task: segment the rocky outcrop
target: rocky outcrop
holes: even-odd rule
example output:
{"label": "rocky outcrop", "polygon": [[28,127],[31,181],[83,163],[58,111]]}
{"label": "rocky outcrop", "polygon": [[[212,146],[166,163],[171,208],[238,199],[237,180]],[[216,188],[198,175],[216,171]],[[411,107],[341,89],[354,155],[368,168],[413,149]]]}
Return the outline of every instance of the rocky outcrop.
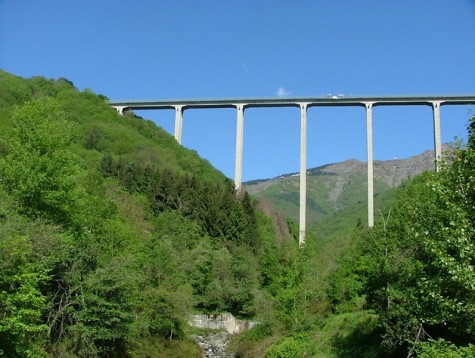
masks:
{"label": "rocky outcrop", "polygon": [[255,322],[236,319],[232,314],[228,313],[221,314],[212,314],[214,315],[199,314],[193,315],[191,319],[188,322],[191,326],[199,328],[210,329],[223,330],[230,334],[240,333],[245,330],[252,328],[256,324]]}
{"label": "rocky outcrop", "polygon": [[212,315],[200,314],[193,315],[187,323],[193,327],[216,331],[209,331],[205,333],[192,335],[191,337],[202,349],[205,358],[233,358],[234,354],[227,352],[227,346],[231,335],[250,329],[256,324],[256,322],[240,320],[235,318],[231,313],[224,313],[222,314],[216,314]]}
{"label": "rocky outcrop", "polygon": [[289,227],[287,221],[282,214],[276,211],[268,202],[265,198],[261,197],[258,201],[257,206],[258,210],[264,213],[272,222],[273,226],[275,229],[276,237],[276,241],[280,244],[286,241],[293,240],[293,238]]}
{"label": "rocky outcrop", "polygon": [[199,345],[203,352],[204,358],[234,358],[234,354],[230,352],[227,352],[227,346],[231,335],[224,331],[217,331],[213,333],[209,333],[201,335],[192,335],[191,338]]}

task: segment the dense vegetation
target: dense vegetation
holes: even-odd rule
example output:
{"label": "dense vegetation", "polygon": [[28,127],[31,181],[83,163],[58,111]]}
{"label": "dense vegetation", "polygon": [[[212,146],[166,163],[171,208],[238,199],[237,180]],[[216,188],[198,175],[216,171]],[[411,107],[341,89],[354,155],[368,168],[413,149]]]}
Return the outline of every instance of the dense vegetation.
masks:
{"label": "dense vegetation", "polygon": [[233,184],[194,153],[177,145],[173,138],[151,123],[130,115],[125,118],[119,117],[106,103],[104,98],[89,91],[79,92],[65,79],[54,81],[38,77],[26,80],[1,72],[0,76],[1,126],[0,193],[0,354],[8,357],[53,355],[58,356],[139,356],[169,349],[167,355],[196,355],[199,349],[186,338],[186,321],[191,311],[200,310],[211,312],[228,311],[241,316],[251,316],[266,306],[262,291],[264,284],[270,285],[281,254],[274,242],[272,228],[262,214],[256,213],[255,205],[247,194],[236,196]]}
{"label": "dense vegetation", "polygon": [[257,210],[256,202],[246,193],[236,194],[232,183],[193,152],[180,147],[165,131],[131,113],[121,118],[107,105],[105,96],[78,90],[68,80],[24,79],[0,71],[0,357],[200,357],[200,350],[188,337],[187,319],[192,312],[228,312],[260,321],[258,326],[234,338],[231,346],[239,357],[323,357],[435,356],[474,357],[475,279],[474,275],[475,161],[475,121],[471,122],[469,143],[455,151],[449,165],[444,165],[439,173],[428,173],[405,183],[394,202],[382,196],[388,208],[374,229],[368,230],[359,223],[343,223],[337,240],[309,235],[306,246],[300,249],[293,235],[278,239],[271,220]]}

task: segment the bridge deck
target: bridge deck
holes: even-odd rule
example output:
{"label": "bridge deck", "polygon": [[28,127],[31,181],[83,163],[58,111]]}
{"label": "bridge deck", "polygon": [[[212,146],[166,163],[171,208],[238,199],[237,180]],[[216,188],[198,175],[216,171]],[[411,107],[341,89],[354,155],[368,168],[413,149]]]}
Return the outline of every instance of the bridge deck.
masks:
{"label": "bridge deck", "polygon": [[179,106],[185,109],[212,108],[236,108],[237,105],[242,105],[246,108],[257,107],[297,107],[302,103],[306,103],[307,107],[324,106],[365,106],[366,103],[373,103],[373,106],[390,105],[431,105],[435,102],[440,102],[441,105],[452,105],[475,104],[475,94],[473,95],[444,95],[410,96],[380,96],[374,97],[332,96],[321,97],[269,98],[237,98],[223,99],[157,100],[137,100],[109,101],[109,105],[114,106],[118,106],[130,109],[174,109]]}

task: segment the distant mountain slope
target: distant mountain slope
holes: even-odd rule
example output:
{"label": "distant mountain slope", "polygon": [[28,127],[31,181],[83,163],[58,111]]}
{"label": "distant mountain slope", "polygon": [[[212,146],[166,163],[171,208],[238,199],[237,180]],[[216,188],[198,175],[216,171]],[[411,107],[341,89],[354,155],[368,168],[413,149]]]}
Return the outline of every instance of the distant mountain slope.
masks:
{"label": "distant mountain slope", "polygon": [[[367,200],[367,163],[351,159],[343,162],[325,165],[307,170],[307,213],[308,227],[312,228],[318,223],[343,210],[348,210],[357,205],[365,207]],[[290,173],[272,179],[256,180],[244,183],[247,190],[251,195],[264,198],[274,206],[284,215],[294,221],[298,222],[299,210],[299,173]],[[419,174],[425,171],[434,169],[434,153],[431,149],[411,158],[374,162],[374,194],[378,196],[389,189],[397,187],[406,179]],[[359,218],[365,222],[367,218],[364,212],[364,218]]]}

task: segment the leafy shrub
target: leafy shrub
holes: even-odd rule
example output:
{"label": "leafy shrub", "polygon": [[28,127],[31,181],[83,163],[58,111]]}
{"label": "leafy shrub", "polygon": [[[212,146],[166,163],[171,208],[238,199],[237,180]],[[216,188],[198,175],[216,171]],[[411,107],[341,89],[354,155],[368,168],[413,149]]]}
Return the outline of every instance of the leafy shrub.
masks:
{"label": "leafy shrub", "polygon": [[432,340],[425,342],[421,342],[416,345],[417,358],[432,358],[436,357],[453,358],[471,358],[475,356],[475,346],[471,344],[465,347],[457,346],[450,342],[443,339],[436,340]]}
{"label": "leafy shrub", "polygon": [[245,342],[254,341],[258,341],[263,339],[272,335],[273,331],[272,332],[272,327],[271,325],[267,323],[262,323],[264,324],[258,324],[251,329],[247,331],[246,331],[242,334],[241,341]]}
{"label": "leafy shrub", "polygon": [[312,356],[313,351],[312,342],[310,335],[306,334],[297,334],[292,336],[283,338],[270,347],[266,352],[266,358],[287,358],[308,357]]}

